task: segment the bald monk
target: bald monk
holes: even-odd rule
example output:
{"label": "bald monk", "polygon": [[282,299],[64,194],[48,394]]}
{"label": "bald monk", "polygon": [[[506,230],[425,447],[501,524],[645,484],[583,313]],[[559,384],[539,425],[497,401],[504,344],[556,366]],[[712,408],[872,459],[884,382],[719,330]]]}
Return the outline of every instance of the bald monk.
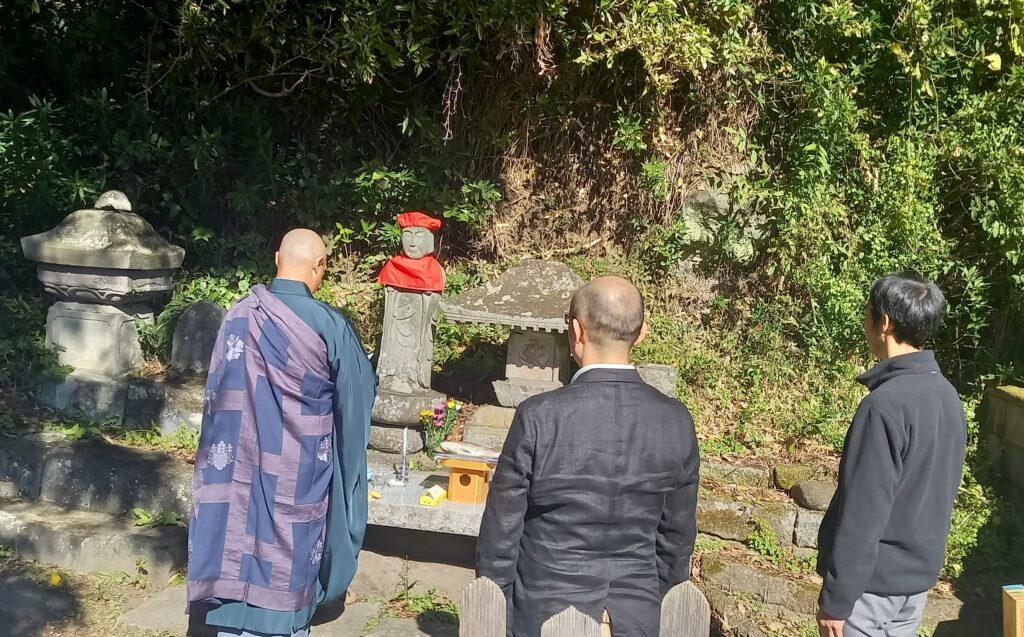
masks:
{"label": "bald monk", "polygon": [[317,605],[341,598],[353,578],[367,523],[367,477],[366,450],[376,379],[364,350],[350,323],[334,308],[312,298],[325,275],[326,246],[315,232],[301,228],[286,234],[276,255],[277,277],[266,287],[259,285],[229,310],[218,337],[206,386],[206,399],[193,485],[193,507],[189,528],[189,564],[187,589],[190,635],[199,637],[305,637]]}
{"label": "bald monk", "polygon": [[490,578],[504,590],[509,604],[508,634],[515,637],[539,637],[543,622],[571,605],[603,623],[604,634],[619,637],[658,637],[661,600],[671,587],[687,580],[696,533],[695,512],[697,498],[699,457],[692,418],[684,405],[644,383],[629,361],[631,349],[646,335],[643,298],[633,284],[619,277],[603,277],[586,284],[573,295],[566,319],[572,357],[581,366],[568,386],[527,399],[518,407],[492,481],[477,545],[477,575]]}

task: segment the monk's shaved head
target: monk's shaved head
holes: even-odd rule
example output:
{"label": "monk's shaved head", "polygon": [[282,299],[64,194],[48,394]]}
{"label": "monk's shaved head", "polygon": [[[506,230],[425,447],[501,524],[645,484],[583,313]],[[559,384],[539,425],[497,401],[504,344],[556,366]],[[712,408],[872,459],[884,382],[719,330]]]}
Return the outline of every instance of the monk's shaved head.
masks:
{"label": "monk's shaved head", "polygon": [[298,267],[313,263],[320,259],[326,257],[326,247],[320,235],[310,229],[299,228],[290,231],[283,237],[279,250],[279,267]]}
{"label": "monk's shaved head", "polygon": [[575,292],[570,303],[570,316],[578,319],[593,342],[600,346],[622,345],[630,347],[640,338],[644,322],[644,301],[638,289],[628,280],[615,276],[608,276],[598,278],[588,283]]}
{"label": "monk's shaved head", "polygon": [[295,280],[303,282],[312,293],[319,288],[326,270],[326,247],[319,234],[309,229],[300,228],[289,231],[283,238],[275,258],[278,270],[277,278]]}

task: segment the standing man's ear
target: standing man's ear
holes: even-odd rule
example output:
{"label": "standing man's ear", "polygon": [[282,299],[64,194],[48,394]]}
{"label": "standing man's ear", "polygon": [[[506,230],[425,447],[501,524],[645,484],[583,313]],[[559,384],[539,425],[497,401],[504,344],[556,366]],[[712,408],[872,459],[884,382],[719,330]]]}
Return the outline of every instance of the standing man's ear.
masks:
{"label": "standing man's ear", "polygon": [[642,324],[639,334],[637,338],[633,344],[634,346],[643,342],[649,334],[649,326],[645,320]]}
{"label": "standing man's ear", "polygon": [[275,251],[274,257],[275,267],[280,270],[280,253],[279,251]]}
{"label": "standing man's ear", "polygon": [[878,324],[879,329],[880,327],[882,335],[891,335],[894,330],[894,323],[888,314],[883,314]]}

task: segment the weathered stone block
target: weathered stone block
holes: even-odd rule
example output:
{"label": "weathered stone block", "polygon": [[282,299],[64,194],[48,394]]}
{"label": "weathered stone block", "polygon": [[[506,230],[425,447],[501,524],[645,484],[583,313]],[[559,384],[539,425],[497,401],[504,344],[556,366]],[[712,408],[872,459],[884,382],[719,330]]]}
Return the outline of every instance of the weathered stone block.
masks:
{"label": "weathered stone block", "polygon": [[796,508],[773,504],[748,505],[743,503],[705,497],[698,499],[697,512],[697,525],[700,532],[724,539],[739,541],[746,541],[754,530],[753,519],[758,518],[765,520],[781,542],[792,544],[797,515]]}
{"label": "weathered stone block", "polygon": [[736,466],[718,462],[702,461],[700,469],[701,479],[706,479],[718,482],[736,484],[744,486],[768,486],[770,482],[770,474],[768,470],[760,468]]}
{"label": "weathered stone block", "polygon": [[370,427],[369,448],[386,453],[401,454],[403,449],[403,437],[407,435],[407,451],[409,454],[421,452],[425,448],[423,432],[420,428],[409,427],[407,434],[403,433],[406,427],[386,425],[374,422]]}
{"label": "weathered stone block", "polygon": [[824,517],[822,512],[802,509],[797,512],[796,523],[794,533],[793,541],[798,547],[813,548],[817,548],[818,544],[818,535],[819,529]]}
{"label": "weathered stone block", "polygon": [[225,316],[226,312],[222,307],[210,301],[203,300],[195,303],[185,310],[179,318],[174,332],[172,344],[171,369],[181,373],[202,374],[208,371],[218,332]]}
{"label": "weathered stone block", "polygon": [[198,378],[190,381],[164,381],[149,379],[133,379],[128,389],[124,417],[126,425],[146,428],[155,423],[163,434],[172,434],[181,426],[197,431],[201,428],[205,396],[204,380]]}
{"label": "weathered stone block", "polygon": [[651,364],[641,364],[637,366],[637,370],[643,380],[668,396],[676,398],[677,374],[677,368],[673,365]]}
{"label": "weathered stone block", "polygon": [[837,489],[837,484],[831,481],[809,480],[798,482],[791,490],[791,496],[801,507],[817,511],[826,511]]}
{"label": "weathered stone block", "polygon": [[557,332],[544,332],[536,330],[512,330],[507,347],[506,370],[506,377],[511,380],[520,381],[535,381],[564,384],[570,380],[569,372],[571,360],[565,335]]}
{"label": "weathered stone block", "polygon": [[531,380],[508,379],[493,382],[493,387],[499,404],[505,407],[515,408],[524,401],[533,396],[557,389],[564,385],[560,382],[550,382]]}
{"label": "weathered stone block", "polygon": [[436,403],[445,400],[445,395],[432,390],[411,394],[394,392],[384,389],[379,389],[374,402],[371,413],[372,419],[375,423],[386,425],[419,427],[421,422],[420,412],[424,410],[432,410]]}
{"label": "weathered stone block", "polygon": [[489,405],[485,405],[476,410],[470,417],[464,427],[463,440],[484,446],[493,449],[501,449],[503,445],[515,413],[515,409]]}
{"label": "weathered stone block", "polygon": [[76,371],[111,376],[122,375],[141,365],[143,359],[134,317],[116,306],[61,301],[53,304],[48,311],[46,331],[46,346],[61,348],[58,357],[61,364],[73,366]]}
{"label": "weathered stone block", "polygon": [[0,499],[4,499],[9,500],[18,498],[20,495],[20,491],[16,483],[8,481],[0,481]]}
{"label": "weathered stone block", "polygon": [[807,582],[791,580],[786,578],[765,573],[745,564],[724,559],[711,553],[702,555],[701,564],[701,575],[706,581],[725,590],[744,593],[752,596],[764,603],[778,605],[797,613],[808,615],[816,615],[819,587]]}
{"label": "weathered stone block", "polygon": [[164,526],[152,528],[135,527],[129,517],[77,510],[39,502],[0,503],[0,542],[15,549],[21,556],[79,571],[135,572],[137,559],[145,559],[150,578],[159,585],[166,582],[172,570],[184,567],[187,560],[187,531],[184,527]]}
{"label": "weathered stone block", "polygon": [[46,455],[40,480],[40,501],[115,514],[124,514],[134,507],[141,507],[151,511],[174,512],[187,515],[191,506],[192,467],[163,453],[122,447],[96,441],[69,445],[55,445]]}
{"label": "weathered stone block", "polygon": [[102,375],[75,372],[67,376],[60,382],[47,385],[42,388],[38,398],[44,404],[60,411],[80,410],[97,419],[113,418],[120,420],[124,414],[129,382],[126,376],[113,378]]}

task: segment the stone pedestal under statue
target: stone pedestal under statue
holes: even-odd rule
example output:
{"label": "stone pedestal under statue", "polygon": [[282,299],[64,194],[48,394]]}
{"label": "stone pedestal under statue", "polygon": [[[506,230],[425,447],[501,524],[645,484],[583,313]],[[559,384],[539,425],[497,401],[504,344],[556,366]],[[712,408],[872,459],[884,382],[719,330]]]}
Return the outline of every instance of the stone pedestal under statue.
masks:
{"label": "stone pedestal under statue", "polygon": [[137,322],[152,323],[159,298],[172,289],[174,271],[182,265],[184,250],[165,241],[145,219],[131,212],[131,204],[122,192],[110,191],[101,195],[92,208],[75,211],[50,231],[22,238],[21,243],[25,257],[38,263],[37,274],[45,289],[57,299],[47,313],[46,344],[58,350],[59,362],[74,369],[63,383],[43,389],[42,400],[59,409],[83,409],[94,415],[122,416],[127,389],[127,374],[143,364]]}

